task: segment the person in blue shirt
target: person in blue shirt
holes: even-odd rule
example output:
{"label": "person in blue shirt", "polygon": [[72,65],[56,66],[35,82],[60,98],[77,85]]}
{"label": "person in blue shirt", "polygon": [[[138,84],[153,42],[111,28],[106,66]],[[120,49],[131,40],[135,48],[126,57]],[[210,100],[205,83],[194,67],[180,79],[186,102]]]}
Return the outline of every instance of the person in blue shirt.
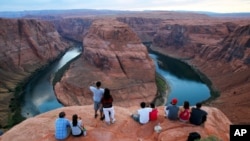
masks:
{"label": "person in blue shirt", "polygon": [[65,118],[65,114],[66,116],[65,112],[60,112],[59,114],[59,118],[56,119],[55,124],[55,138],[60,141],[62,141],[67,138],[70,134],[70,122],[69,120]]}
{"label": "person in blue shirt", "polygon": [[166,117],[171,120],[177,120],[178,118],[179,107],[176,105],[178,101],[176,98],[173,98],[171,102],[171,104],[167,105],[165,110],[166,114]]}
{"label": "person in blue shirt", "polygon": [[[98,80],[95,84],[96,86],[95,88],[94,86],[89,86],[90,91],[93,93],[94,109],[95,113],[94,116],[96,119],[98,115],[97,112],[99,109],[100,111],[100,117],[101,115],[100,119],[102,120],[104,119],[103,110],[101,103],[101,99],[102,99],[104,93],[104,89],[102,88],[101,87],[101,82],[99,81]],[[93,85],[94,83],[92,84]]]}

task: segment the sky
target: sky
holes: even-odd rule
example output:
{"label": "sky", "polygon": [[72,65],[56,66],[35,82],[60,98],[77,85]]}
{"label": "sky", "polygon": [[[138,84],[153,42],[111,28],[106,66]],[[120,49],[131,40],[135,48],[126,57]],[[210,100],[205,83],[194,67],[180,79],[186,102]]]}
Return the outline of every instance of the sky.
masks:
{"label": "sky", "polygon": [[52,10],[75,9],[92,9],[121,10],[139,11],[146,10],[160,10],[173,11],[177,10],[192,11],[201,11],[214,12],[223,13],[246,12],[250,12],[250,0],[0,0],[0,11],[16,11],[39,10]]}

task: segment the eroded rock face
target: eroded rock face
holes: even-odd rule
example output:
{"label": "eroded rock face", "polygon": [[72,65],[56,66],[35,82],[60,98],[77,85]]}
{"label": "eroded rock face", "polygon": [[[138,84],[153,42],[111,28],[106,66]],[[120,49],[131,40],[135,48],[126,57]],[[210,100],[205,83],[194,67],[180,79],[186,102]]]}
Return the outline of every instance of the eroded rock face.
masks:
{"label": "eroded rock face", "polygon": [[152,42],[154,37],[154,36],[158,30],[159,27],[162,21],[164,21],[165,20],[158,17],[149,17],[147,18],[138,16],[136,17],[118,17],[116,18],[117,20],[125,23],[129,25],[137,34],[140,38],[142,42]]}
{"label": "eroded rock face", "polygon": [[69,45],[65,42],[61,40],[60,36],[52,24],[50,24],[47,22],[40,22],[33,20],[26,20],[22,19],[18,20],[0,19],[0,34],[1,38],[0,45],[0,64],[1,70],[0,74],[1,78],[2,86],[4,86],[5,90],[1,86],[2,92],[7,91],[15,86],[15,84],[24,78],[38,68],[46,64],[54,59],[66,49]]}
{"label": "eroded rock face", "polygon": [[17,85],[25,79],[31,75],[31,73],[52,61],[59,55],[63,53],[69,46],[68,42],[63,41],[58,33],[55,29],[53,25],[47,22],[39,22],[35,20],[15,19],[0,19],[0,79],[0,101],[1,105],[0,112],[1,116],[0,121],[1,127],[4,127],[7,123],[6,121],[8,117],[10,99],[13,97],[12,93]]}
{"label": "eroded rock face", "polygon": [[[229,126],[231,123],[225,115],[219,110],[215,108],[211,107],[201,107],[208,112],[208,116],[207,120],[203,126],[197,126],[187,123],[183,123],[179,121],[171,121],[165,118],[164,113],[164,107],[157,107],[159,113],[157,121],[152,121],[144,125],[141,125],[133,120],[130,116],[130,113],[136,111],[139,107],[136,106],[128,108],[123,108],[118,106],[114,106],[116,122],[114,124],[108,125],[103,121],[99,120],[99,118],[95,119],[91,113],[93,113],[93,105],[88,105],[86,106],[75,106],[65,107],[50,111],[34,117],[30,118],[15,126],[1,136],[0,137],[0,141],[25,141],[29,140],[38,141],[56,141],[54,137],[54,123],[58,116],[59,112],[64,111],[67,119],[71,120],[73,114],[77,114],[82,118],[84,126],[87,130],[87,136],[78,137],[78,138],[70,136],[66,141],[88,140],[91,141],[135,141],[139,140],[146,141],[183,141],[187,140],[188,134],[191,132],[197,132],[201,134],[201,138],[205,138],[209,136],[215,136],[221,140],[225,141],[229,141]],[[158,124],[159,123],[163,130],[159,133],[154,132],[154,126]]]}
{"label": "eroded rock face", "polygon": [[134,32],[126,24],[113,20],[97,20],[92,25],[84,39],[84,51],[82,57],[73,63],[70,68],[59,83],[56,84],[55,91],[58,98],[64,105],[83,105],[92,103],[92,95],[89,90],[89,84],[100,79],[104,87],[110,88],[115,100],[115,103],[122,106],[132,106],[142,101],[151,102],[154,98],[156,94],[155,71],[154,63],[149,56],[146,48]]}
{"label": "eroded rock face", "polygon": [[[219,108],[228,116],[233,123],[245,124],[249,124],[249,116],[250,118],[249,109],[249,96],[248,92],[250,88],[250,76],[249,69],[250,71],[249,60],[249,24],[242,24],[235,22],[226,22],[224,23],[206,23],[195,26],[191,23],[189,23],[180,27],[171,25],[168,23],[163,24],[160,31],[154,39],[153,48],[158,51],[168,55],[180,58],[194,66],[206,74],[213,84],[213,87],[219,91],[221,95],[215,102],[208,103]],[[177,30],[177,33],[173,34],[171,33]]]}
{"label": "eroded rock face", "polygon": [[82,42],[82,40],[84,36],[87,32],[89,29],[89,28],[93,21],[93,19],[89,18],[61,18],[63,19],[54,20],[50,21],[54,23],[57,30],[60,34],[62,36],[66,38],[74,40],[80,42]]}

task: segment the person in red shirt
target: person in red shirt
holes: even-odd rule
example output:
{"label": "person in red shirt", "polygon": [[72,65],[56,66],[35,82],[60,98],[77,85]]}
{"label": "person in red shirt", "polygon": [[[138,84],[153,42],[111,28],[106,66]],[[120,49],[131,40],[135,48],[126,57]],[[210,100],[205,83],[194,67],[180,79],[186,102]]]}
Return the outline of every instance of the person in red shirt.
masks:
{"label": "person in red shirt", "polygon": [[157,119],[158,115],[158,111],[156,107],[155,109],[155,104],[153,103],[151,103],[150,106],[152,109],[153,110],[149,113],[149,117],[150,121],[158,120]]}

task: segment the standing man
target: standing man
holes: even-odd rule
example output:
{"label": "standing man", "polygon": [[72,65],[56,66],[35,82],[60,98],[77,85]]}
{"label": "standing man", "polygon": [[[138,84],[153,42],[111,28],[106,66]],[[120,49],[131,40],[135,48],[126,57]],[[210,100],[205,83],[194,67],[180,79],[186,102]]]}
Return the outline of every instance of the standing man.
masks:
{"label": "standing man", "polygon": [[69,120],[65,118],[65,114],[66,116],[65,112],[60,112],[59,114],[59,118],[56,119],[55,124],[55,137],[58,141],[62,141],[66,139],[70,134],[70,122]]}
{"label": "standing man", "polygon": [[104,92],[104,90],[105,89],[101,88],[101,83],[102,82],[98,81],[95,83],[96,87],[92,86],[89,87],[90,90],[93,94],[94,108],[95,112],[94,116],[96,119],[98,115],[97,112],[99,108],[100,110],[100,117],[101,115],[100,119],[102,120],[104,119],[102,106],[101,105],[101,100],[103,96]]}

